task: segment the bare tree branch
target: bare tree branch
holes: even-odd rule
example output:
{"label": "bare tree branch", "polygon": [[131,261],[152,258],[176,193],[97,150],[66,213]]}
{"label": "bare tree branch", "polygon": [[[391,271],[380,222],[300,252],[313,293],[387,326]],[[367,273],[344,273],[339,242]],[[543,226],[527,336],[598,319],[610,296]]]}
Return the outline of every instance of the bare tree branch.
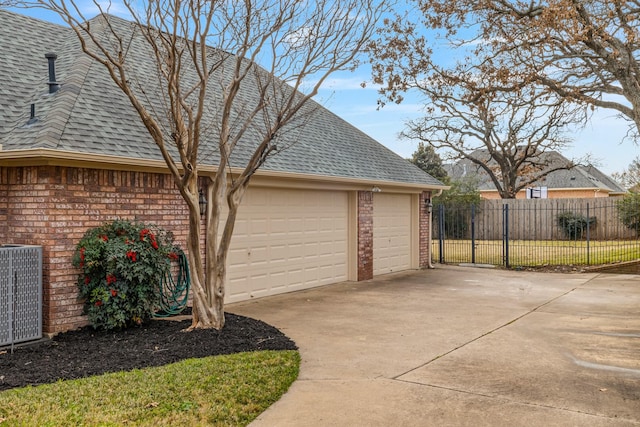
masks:
{"label": "bare tree branch", "polygon": [[[637,137],[640,126],[640,10],[638,0],[596,0],[587,2],[578,0],[481,0],[414,0],[415,9],[386,22],[369,46],[374,83],[381,85],[379,104],[403,101],[405,93],[412,92],[425,96],[425,118],[410,123],[405,135],[446,150],[453,155],[474,161],[489,174],[503,197],[513,197],[519,188],[540,178],[549,169],[530,163],[541,152],[562,148],[568,142],[561,133],[567,126],[586,124],[590,115],[587,109],[581,109],[576,105],[614,109],[631,123],[631,137]],[[442,66],[434,58],[434,50],[445,45],[456,51],[451,65]],[[487,166],[488,159],[470,159],[469,154],[480,149],[487,151],[494,166]],[[425,34],[434,35],[434,39],[428,40]]]}
{"label": "bare tree branch", "polygon": [[[375,0],[358,0],[301,2],[297,0],[253,0],[231,1],[165,0],[141,3],[123,0],[134,22],[126,22],[104,13],[98,1],[93,2],[102,15],[89,21],[82,14],[78,3],[72,0],[32,0],[38,5],[57,12],[74,31],[85,54],[105,68],[113,81],[130,102],[162,155],[189,209],[188,252],[194,298],[193,327],[221,328],[224,324],[224,303],[227,255],[238,209],[251,178],[267,159],[296,141],[296,135],[314,112],[309,102],[329,75],[336,71],[349,69],[357,63],[358,54],[371,37],[379,19],[392,4]],[[200,219],[198,201],[199,187],[204,182],[208,196],[205,261],[200,254]],[[203,162],[217,166],[213,176],[201,177],[200,166]],[[241,145],[254,151],[244,159],[237,149]],[[241,173],[231,174],[232,167],[237,168],[242,157]]]}
{"label": "bare tree branch", "polygon": [[637,192],[640,192],[640,155],[634,159],[626,169],[621,172],[617,172],[612,174],[612,178],[622,185],[625,189]]}
{"label": "bare tree branch", "polygon": [[508,89],[514,84],[537,82],[566,99],[616,111],[635,125],[636,133],[640,126],[640,11],[636,0],[598,0],[586,2],[577,0],[560,0],[556,1],[538,0],[528,1],[488,0],[479,2],[467,0],[416,0],[423,14],[420,25],[427,28],[444,29],[450,38],[463,28],[473,33],[468,38],[486,41],[477,44],[470,58],[485,76],[493,76],[496,90],[502,84]]}
{"label": "bare tree branch", "polygon": [[469,97],[453,92],[442,91],[441,85],[427,93],[431,103],[432,112],[423,118],[409,122],[403,136],[429,144],[433,147],[449,154],[448,159],[467,159],[483,170],[492,181],[502,198],[515,198],[518,192],[556,170],[570,168],[574,164],[550,164],[544,153],[557,150],[567,145],[570,140],[564,135],[568,125],[584,120],[584,110],[573,107],[554,97],[550,97],[544,91],[527,89],[517,94],[500,92],[475,94],[473,103],[466,101]]}

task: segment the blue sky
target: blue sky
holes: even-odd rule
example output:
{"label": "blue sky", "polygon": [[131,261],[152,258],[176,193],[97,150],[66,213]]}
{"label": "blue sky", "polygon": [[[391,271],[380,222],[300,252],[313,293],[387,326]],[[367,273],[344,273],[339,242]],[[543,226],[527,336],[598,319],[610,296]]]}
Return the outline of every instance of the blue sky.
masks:
{"label": "blue sky", "polygon": [[[387,104],[383,109],[377,109],[378,95],[375,88],[369,84],[363,89],[361,83],[370,81],[370,68],[365,63],[354,72],[342,72],[334,74],[326,83],[317,98],[321,104],[401,156],[408,158],[416,149],[417,141],[400,139],[398,135],[404,128],[404,124],[407,120],[419,117],[422,113],[422,106],[417,98],[409,96],[401,105]],[[567,158],[576,159],[590,155],[599,169],[608,174],[624,170],[636,156],[640,156],[640,147],[629,140],[624,140],[628,127],[627,122],[617,117],[614,111],[601,110],[595,113],[591,122],[582,129],[575,130],[573,144],[561,153]],[[16,12],[55,22],[61,22],[55,14],[37,9],[23,9]],[[86,1],[87,16],[94,16],[98,11],[90,1]],[[121,13],[117,8],[110,11],[115,14]]]}
{"label": "blue sky", "polygon": [[[378,111],[376,101],[378,96],[375,89],[370,86],[364,89],[360,86],[360,82],[370,80],[370,73],[365,65],[353,73],[340,73],[330,80],[320,95],[323,105],[344,119],[403,157],[410,157],[416,148],[418,142],[397,137],[404,128],[406,120],[420,117],[422,113],[422,105],[416,100],[409,100],[399,105],[387,105]],[[582,129],[576,129],[572,137],[575,142],[561,153],[569,159],[579,159],[589,154],[598,168],[605,173],[619,172],[626,168],[636,156],[640,156],[640,147],[629,140],[624,140],[628,127],[628,122],[616,116],[615,111],[601,110],[595,113],[592,120]]]}

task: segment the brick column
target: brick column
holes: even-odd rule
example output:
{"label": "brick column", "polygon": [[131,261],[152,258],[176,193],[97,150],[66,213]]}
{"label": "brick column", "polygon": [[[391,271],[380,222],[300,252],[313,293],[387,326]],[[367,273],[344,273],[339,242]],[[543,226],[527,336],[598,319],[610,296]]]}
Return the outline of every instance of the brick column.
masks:
{"label": "brick column", "polygon": [[423,191],[420,196],[419,217],[419,264],[420,268],[427,268],[429,265],[429,260],[431,256],[431,249],[429,246],[429,237],[431,233],[429,213],[425,201],[431,198],[431,191]]}
{"label": "brick column", "polygon": [[357,227],[358,237],[358,270],[357,281],[373,279],[373,193],[370,191],[358,191],[358,223]]}

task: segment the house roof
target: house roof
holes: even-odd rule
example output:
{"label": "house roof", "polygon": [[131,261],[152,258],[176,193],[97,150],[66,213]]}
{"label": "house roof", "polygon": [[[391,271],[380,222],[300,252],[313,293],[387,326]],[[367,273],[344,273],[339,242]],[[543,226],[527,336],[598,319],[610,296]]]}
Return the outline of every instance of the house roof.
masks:
{"label": "house roof", "polygon": [[[550,190],[566,189],[591,189],[604,191],[610,194],[623,194],[627,191],[617,183],[594,166],[575,165],[569,169],[561,169],[552,172],[530,186],[546,187]],[[452,179],[459,179],[465,176],[473,176],[478,178],[478,191],[496,191],[495,186],[485,171],[479,166],[468,159],[463,159],[453,164],[444,165],[447,172]],[[556,151],[549,151],[539,155],[537,159],[541,163],[549,165],[548,167],[560,165],[572,165],[572,162]],[[478,158],[489,157],[486,150],[477,150],[474,156]]]}
{"label": "house roof", "polygon": [[[103,66],[82,53],[75,33],[69,28],[6,11],[0,10],[0,38],[3,42],[0,64],[0,143],[2,152],[13,150],[40,149],[150,160],[162,160],[161,155],[129,101],[112,81]],[[427,188],[444,188],[443,184],[315,102],[310,100],[302,114],[311,114],[302,132],[290,132],[281,137],[285,150],[269,158],[262,168],[267,171],[407,184]],[[156,69],[152,57],[145,51],[144,43],[133,43],[128,53],[130,62],[135,63],[138,75],[148,75],[151,82]],[[255,139],[245,138],[232,154],[231,166],[242,167],[252,152]],[[60,84],[60,91],[48,94],[48,66],[44,55],[49,52],[57,53],[56,79]],[[105,18],[120,31],[131,33],[133,24],[123,19],[106,15],[93,18],[90,24],[96,28]],[[200,148],[208,157],[201,160],[204,164],[216,164],[217,150],[213,137],[210,144]],[[162,101],[149,96],[151,105]],[[35,119],[30,119],[32,104],[35,111]]]}

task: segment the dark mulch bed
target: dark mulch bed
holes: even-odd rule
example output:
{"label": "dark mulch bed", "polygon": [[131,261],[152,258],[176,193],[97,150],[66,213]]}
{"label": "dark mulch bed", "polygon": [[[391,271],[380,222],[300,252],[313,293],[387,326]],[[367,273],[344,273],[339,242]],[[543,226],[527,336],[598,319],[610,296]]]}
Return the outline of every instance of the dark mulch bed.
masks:
{"label": "dark mulch bed", "polygon": [[189,319],[180,322],[155,320],[143,326],[116,332],[101,332],[89,327],[57,335],[53,339],[31,345],[16,347],[13,353],[8,348],[0,349],[0,391],[12,388],[49,383],[62,379],[74,379],[97,375],[108,372],[126,371],[139,368],[169,364],[185,359],[260,350],[297,350],[295,343],[275,328],[261,321],[227,313],[225,326],[221,331],[205,330],[183,331],[192,323]]}

